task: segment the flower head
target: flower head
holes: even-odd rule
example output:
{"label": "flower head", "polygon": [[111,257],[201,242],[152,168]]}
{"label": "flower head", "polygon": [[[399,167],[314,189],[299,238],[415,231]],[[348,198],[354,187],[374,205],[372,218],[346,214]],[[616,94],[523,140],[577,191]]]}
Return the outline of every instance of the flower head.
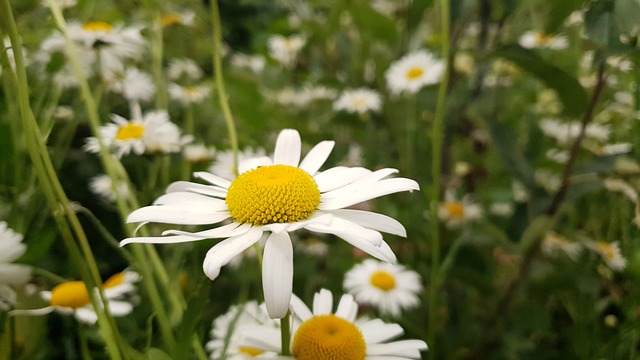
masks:
{"label": "flower head", "polygon": [[168,89],[169,94],[172,99],[186,105],[189,104],[199,103],[203,101],[210,93],[210,88],[206,86],[201,85],[189,86],[185,86],[179,85],[175,83],[170,83]]}
{"label": "flower head", "polygon": [[[329,290],[323,289],[314,295],[313,309],[308,308],[299,298],[293,295],[291,303],[291,310],[293,317],[293,326],[291,346],[292,357],[280,357],[280,359],[292,358],[302,360],[320,360],[339,359],[343,360],[358,359],[372,360],[381,359],[421,359],[420,352],[427,349],[427,344],[421,340],[411,340],[389,341],[403,335],[403,329],[398,324],[386,323],[379,319],[358,319],[358,306],[351,295],[343,295],[335,312],[333,312],[333,295]],[[271,328],[264,326],[249,326],[244,330],[245,344],[259,350],[266,350],[281,353],[280,333],[278,329]]]}
{"label": "flower head", "polygon": [[31,278],[31,268],[25,265],[11,263],[26,253],[26,245],[22,242],[23,238],[22,234],[17,233],[7,226],[6,222],[0,220],[0,310],[6,310],[15,304],[16,300],[16,294],[11,286],[24,284]]}
{"label": "flower head", "polygon": [[475,221],[482,218],[483,212],[482,208],[467,196],[464,197],[460,200],[456,199],[454,192],[450,190],[445,193],[445,201],[440,206],[438,212],[438,217],[447,224],[448,227],[453,228],[458,227],[465,223]]}
{"label": "flower head", "polygon": [[363,168],[336,167],[319,172],[334,146],[334,141],[323,141],[313,147],[305,158],[300,161],[301,141],[299,132],[287,128],[279,133],[273,158],[265,157],[251,159],[240,164],[239,175],[232,181],[207,172],[198,172],[194,175],[210,184],[208,185],[182,181],[171,184],[166,194],[157,199],[154,205],[135,210],[128,218],[128,222],[152,222],[199,225],[216,224],[229,219],[227,224],[198,232],[168,230],[163,233],[171,236],[127,238],[120,245],[131,243],[169,243],[186,242],[212,238],[225,238],[207,252],[203,266],[205,274],[211,279],[215,279],[224,265],[267,234],[264,250],[262,279],[267,310],[272,318],[280,318],[286,314],[292,291],[293,267],[293,249],[289,233],[303,228],[311,231],[335,235],[375,257],[388,262],[395,262],[395,255],[383,239],[381,231],[406,237],[405,228],[394,219],[381,214],[360,210],[346,209],[346,207],[396,192],[418,190],[419,186],[415,181],[403,178],[388,178],[398,170],[383,169],[373,172]]}
{"label": "flower head", "polygon": [[203,71],[195,61],[191,59],[186,58],[182,59],[175,59],[170,62],[167,71],[167,75],[170,80],[174,81],[182,79],[195,80],[199,80],[203,75]]}
{"label": "flower head", "polygon": [[334,110],[339,111],[343,110],[352,113],[365,113],[369,111],[375,112],[380,111],[382,103],[380,95],[376,91],[364,88],[349,90],[345,90],[338,99],[334,102],[333,107]]}
{"label": "flower head", "polygon": [[293,35],[289,36],[277,35],[273,35],[268,40],[269,55],[284,66],[290,66],[294,63],[298,53],[303,48],[306,43],[306,38],[301,35]]}
{"label": "flower head", "polygon": [[543,239],[541,246],[542,252],[548,256],[556,256],[559,254],[564,254],[570,258],[571,260],[576,261],[582,252],[583,247],[580,243],[569,241],[565,237],[553,232],[549,232],[551,233],[547,233]]}
{"label": "flower head", "polygon": [[110,90],[115,93],[120,94],[126,99],[130,101],[149,101],[155,92],[155,88],[150,76],[147,74],[135,68],[129,68],[123,73],[116,73],[112,74],[111,78],[107,80]]}
{"label": "flower head", "polygon": [[355,266],[345,274],[343,285],[346,292],[353,295],[357,303],[371,305],[378,309],[382,314],[388,314],[395,317],[399,317],[402,310],[413,308],[419,304],[418,294],[422,288],[420,276],[415,272],[407,269],[403,266],[377,261],[373,259],[367,259]]}
{"label": "flower head", "polygon": [[419,50],[406,55],[392,64],[385,74],[388,87],[392,94],[397,95],[406,92],[413,94],[418,92],[422,87],[439,82],[445,68],[443,61],[436,59],[432,54],[425,50]]}
{"label": "flower head", "polygon": [[626,266],[627,261],[622,255],[618,242],[612,242],[612,243],[601,241],[596,241],[592,246],[593,250],[600,255],[602,259],[611,270],[616,271],[622,271]]}
{"label": "flower head", "polygon": [[522,47],[529,48],[545,48],[555,50],[559,50],[566,49],[569,44],[566,36],[561,35],[547,34],[537,31],[526,31],[520,38],[519,42]]}

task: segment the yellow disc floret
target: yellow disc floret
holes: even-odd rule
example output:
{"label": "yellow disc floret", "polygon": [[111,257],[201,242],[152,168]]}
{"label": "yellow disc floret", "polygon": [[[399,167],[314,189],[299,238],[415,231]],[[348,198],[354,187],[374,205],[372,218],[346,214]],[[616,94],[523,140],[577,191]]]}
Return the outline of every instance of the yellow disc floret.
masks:
{"label": "yellow disc floret", "polygon": [[464,217],[464,206],[462,203],[458,202],[448,202],[444,204],[444,206],[448,213],[450,218],[453,218],[460,219]]}
{"label": "yellow disc floret", "polygon": [[412,68],[407,71],[406,73],[406,77],[411,80],[417,79],[421,77],[424,73],[424,70],[421,68],[419,68],[415,67],[417,68]]}
{"label": "yellow disc floret", "polygon": [[256,225],[262,225],[274,223],[291,223],[307,219],[311,216],[320,202],[320,192],[316,183],[312,176],[305,171],[296,167],[285,165],[273,165],[269,166],[262,166],[244,173],[237,177],[229,187],[226,202],[233,219],[240,223],[248,223]]}
{"label": "yellow disc floret", "polygon": [[100,21],[96,21],[94,22],[88,22],[83,24],[82,27],[83,30],[93,32],[98,32],[111,33],[112,31],[112,26],[109,24],[105,22]]}
{"label": "yellow disc floret", "polygon": [[125,282],[125,274],[124,272],[120,272],[113,275],[107,279],[104,283],[104,288],[112,288],[122,284]]}
{"label": "yellow disc floret", "polygon": [[316,316],[306,321],[300,326],[295,334],[293,341],[292,352],[296,359],[301,360],[361,360],[365,359],[366,353],[366,344],[362,334],[356,325],[346,320],[332,314]]}
{"label": "yellow disc floret", "polygon": [[371,285],[380,289],[384,291],[389,291],[395,288],[395,278],[390,274],[386,271],[378,270],[371,275],[370,280]]}
{"label": "yellow disc floret", "polygon": [[244,355],[246,355],[250,357],[257,357],[257,356],[262,354],[263,352],[264,351],[255,348],[239,346],[239,352]]}
{"label": "yellow disc floret", "polygon": [[57,306],[75,308],[79,308],[88,305],[90,301],[86,286],[83,281],[72,281],[68,282],[65,282],[54,287],[51,293],[50,306]]}
{"label": "yellow disc floret", "polygon": [[116,135],[116,140],[124,140],[139,139],[143,137],[145,129],[143,125],[132,123],[128,123],[120,127]]}

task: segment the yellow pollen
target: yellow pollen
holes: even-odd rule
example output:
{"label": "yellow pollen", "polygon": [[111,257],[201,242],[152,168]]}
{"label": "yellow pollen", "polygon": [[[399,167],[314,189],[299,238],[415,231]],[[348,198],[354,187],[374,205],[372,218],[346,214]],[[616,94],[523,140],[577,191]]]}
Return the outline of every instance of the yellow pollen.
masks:
{"label": "yellow pollen", "polygon": [[260,355],[264,352],[261,350],[249,347],[241,347],[243,346],[239,347],[239,352],[242,354],[249,355],[247,356],[254,357]]}
{"label": "yellow pollen", "polygon": [[444,204],[444,205],[450,217],[459,219],[463,218],[464,214],[464,207],[462,203],[460,202],[448,202]]}
{"label": "yellow pollen", "polygon": [[395,278],[390,274],[386,271],[382,270],[378,270],[371,275],[370,280],[371,285],[380,289],[384,291],[389,291],[395,288],[396,284],[395,283]]}
{"label": "yellow pollen", "polygon": [[83,24],[82,27],[83,30],[93,32],[100,32],[111,33],[112,31],[112,26],[109,24],[105,22],[100,21],[96,21],[94,22],[88,22]]}
{"label": "yellow pollen", "polygon": [[88,305],[90,302],[88,291],[83,281],[71,281],[69,282],[65,282],[54,287],[51,293],[50,306],[58,306],[74,308],[79,308]]}
{"label": "yellow pollen", "polygon": [[297,360],[364,360],[366,355],[366,344],[362,334],[355,324],[332,314],[316,316],[304,322],[298,329],[294,336],[292,350],[293,354]]}
{"label": "yellow pollen", "polygon": [[124,283],[125,277],[124,273],[120,272],[113,275],[104,282],[104,288],[111,288],[120,285]]}
{"label": "yellow pollen", "polygon": [[535,42],[538,44],[545,44],[549,42],[554,39],[554,36],[552,35],[548,35],[541,32],[537,32],[535,36]]}
{"label": "yellow pollen", "polygon": [[365,108],[367,104],[366,100],[364,98],[358,97],[360,98],[353,98],[351,102],[351,106],[354,108],[360,109],[361,108]]}
{"label": "yellow pollen", "polygon": [[615,253],[613,248],[610,244],[603,242],[598,242],[596,245],[597,251],[607,260],[613,260],[615,257]]}
{"label": "yellow pollen", "polygon": [[226,202],[233,219],[240,223],[248,223],[256,225],[262,225],[274,223],[291,223],[307,219],[313,214],[320,201],[320,192],[314,178],[303,170],[296,167],[285,165],[272,165],[270,166],[262,166],[244,173],[237,177],[229,187]]}
{"label": "yellow pollen", "polygon": [[161,19],[161,23],[162,27],[167,27],[181,23],[181,18],[180,14],[176,13],[170,13],[163,15]]}
{"label": "yellow pollen", "polygon": [[121,126],[118,130],[116,137],[117,140],[126,140],[139,139],[143,137],[145,129],[142,125],[132,123],[128,123],[125,125]]}
{"label": "yellow pollen", "polygon": [[424,74],[424,70],[420,68],[410,68],[406,73],[406,77],[411,80],[413,80],[419,78]]}

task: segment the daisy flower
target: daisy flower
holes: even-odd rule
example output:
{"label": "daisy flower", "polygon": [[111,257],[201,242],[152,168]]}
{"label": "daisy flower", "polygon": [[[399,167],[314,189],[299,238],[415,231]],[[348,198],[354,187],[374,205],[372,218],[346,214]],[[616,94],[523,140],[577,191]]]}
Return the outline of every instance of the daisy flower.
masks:
{"label": "daisy flower", "polygon": [[385,74],[388,87],[392,94],[397,95],[406,92],[413,94],[417,93],[422,87],[439,82],[445,69],[445,65],[443,61],[437,59],[429,52],[425,50],[419,50],[406,55],[392,64]]}
{"label": "daisy flower", "polygon": [[162,15],[161,20],[161,24],[163,28],[169,27],[175,25],[194,26],[195,12],[192,10],[185,10],[181,12],[170,12]]}
{"label": "daisy flower", "polygon": [[262,72],[265,66],[266,61],[264,57],[260,55],[248,55],[240,53],[232,55],[231,61],[231,65],[237,68],[242,69],[250,69],[253,73],[258,74]]}
{"label": "daisy flower", "polygon": [[380,95],[376,91],[364,88],[359,89],[345,90],[337,100],[333,104],[333,109],[336,111],[344,110],[350,113],[358,113],[362,114],[371,111],[376,112],[380,111],[382,104]]}
{"label": "daisy flower", "polygon": [[[116,153],[116,156],[121,157],[132,152],[139,155],[146,153],[171,153],[180,151],[181,146],[191,141],[191,136],[181,136],[179,128],[169,120],[167,112],[163,110],[149,112],[135,119],[129,120],[113,113],[111,117],[113,123],[105,125],[100,128],[101,137],[105,145]],[[84,147],[87,152],[97,153],[100,151],[100,145],[96,137],[89,137]]]}
{"label": "daisy flower", "polygon": [[169,79],[175,81],[184,78],[192,80],[197,80],[201,79],[203,75],[203,71],[197,64],[194,60],[186,58],[182,59],[175,59],[170,62],[167,71],[167,75]]}
{"label": "daisy flower", "polygon": [[522,47],[527,48],[543,48],[555,50],[559,50],[566,49],[569,44],[566,36],[561,35],[547,34],[539,31],[535,31],[531,30],[524,33],[519,39],[519,43]]}
{"label": "daisy flower", "polygon": [[207,163],[211,161],[215,158],[216,154],[216,149],[202,144],[190,144],[183,147],[183,153],[184,159],[188,162],[192,164],[200,164]]}
{"label": "daisy flower", "polygon": [[545,235],[542,242],[541,247],[543,253],[548,256],[556,256],[559,254],[564,254],[570,258],[571,260],[576,261],[582,252],[582,247],[580,243],[568,241],[565,237],[558,234],[554,232],[550,232]]}
{"label": "daisy flower", "polygon": [[149,101],[155,92],[155,87],[151,78],[149,75],[135,68],[129,68],[123,73],[116,73],[108,75],[105,78],[108,88],[114,93],[120,94],[126,99],[130,101]]}
{"label": "daisy flower", "polygon": [[92,178],[89,183],[89,188],[91,192],[106,200],[110,202],[115,202],[118,195],[124,197],[128,196],[128,189],[127,185],[123,182],[119,182],[117,191],[115,191],[113,181],[109,176],[105,174],[101,174]]}
{"label": "daisy flower", "polygon": [[276,354],[247,346],[243,346],[245,329],[249,326],[263,325],[267,327],[276,329],[279,328],[279,321],[271,320],[263,306],[261,306],[255,301],[251,301],[244,304],[231,307],[228,312],[218,317],[213,321],[213,325],[210,333],[211,339],[205,346],[210,353],[210,359],[214,360],[224,358],[231,360],[244,360],[253,358],[258,356],[263,357],[268,357]]}
{"label": "daisy flower", "polygon": [[168,87],[168,91],[171,99],[179,102],[184,105],[199,103],[203,101],[207,97],[208,97],[211,91],[208,86],[185,86],[179,85],[175,83],[170,83]]}
{"label": "daisy flower", "polygon": [[306,43],[306,38],[301,35],[284,36],[282,35],[272,35],[267,41],[268,50],[270,56],[284,66],[292,66],[297,55]]}
{"label": "daisy flower", "polygon": [[465,196],[460,200],[456,199],[454,192],[452,190],[448,190],[445,194],[445,201],[440,206],[438,210],[438,216],[440,220],[446,223],[447,227],[452,228],[458,227],[465,223],[475,221],[482,218],[483,212],[481,206],[470,200],[469,196]]}
{"label": "daisy flower", "polygon": [[618,242],[613,242],[611,243],[602,241],[598,241],[590,245],[596,253],[598,253],[609,268],[614,271],[623,271],[626,266],[627,261],[622,255]]}
{"label": "daisy flower", "polygon": [[[50,291],[41,291],[40,296],[49,303],[49,306],[38,309],[23,309],[11,311],[10,315],[43,315],[48,314],[54,311],[66,315],[73,315],[78,321],[89,324],[95,324],[97,320],[97,315],[90,301],[88,290],[84,282],[80,281],[67,281],[56,286]],[[136,292],[136,287],[134,283],[139,280],[139,275],[131,271],[125,271],[116,274],[107,279],[103,284],[105,297],[108,301],[108,308],[112,316],[120,317],[130,314],[133,310],[133,305],[131,301],[126,299]]]}
{"label": "daisy flower", "polygon": [[394,317],[399,317],[402,311],[416,307],[419,303],[418,294],[422,288],[420,276],[415,271],[407,270],[404,266],[382,262],[372,259],[367,259],[356,265],[346,273],[343,285],[346,292],[353,295],[358,303],[374,306],[383,314],[388,314]]}
{"label": "daisy flower", "polygon": [[265,233],[267,237],[264,247],[262,275],[264,296],[268,312],[272,318],[282,318],[287,312],[292,290],[293,266],[293,249],[289,233],[301,229],[335,235],[375,257],[388,262],[395,262],[395,255],[382,237],[381,231],[406,237],[405,227],[391,217],[367,211],[346,209],[350,206],[388,194],[420,189],[415,181],[403,178],[388,178],[398,170],[386,168],[373,172],[363,168],[336,167],[319,172],[334,146],[334,141],[323,141],[313,147],[304,159],[300,162],[301,144],[300,134],[295,130],[287,129],[280,132],[277,140],[273,159],[266,157],[251,159],[240,164],[239,175],[232,181],[207,172],[195,172],[195,176],[205,181],[208,185],[182,181],[171,184],[164,195],[157,199],[154,204],[134,211],[128,218],[128,222],[144,223],[149,222],[200,225],[217,224],[230,219],[226,224],[195,233],[168,229],[162,237],[136,237],[123,240],[120,245],[132,243],[179,243],[214,238],[225,238],[207,252],[203,266],[205,274],[212,280],[218,276],[222,267],[234,257],[257,242]]}
{"label": "daisy flower", "polygon": [[[389,341],[402,335],[404,331],[400,325],[392,323],[385,323],[379,319],[366,320],[357,318],[358,306],[351,295],[346,294],[342,296],[336,311],[332,313],[333,305],[333,295],[329,290],[323,289],[314,295],[313,309],[308,308],[302,301],[294,295],[291,302],[291,310],[293,317],[291,348],[292,356],[280,356],[279,359],[320,360],[341,359],[363,359],[367,360],[402,359],[421,359],[421,351],[427,350],[427,344],[421,340],[411,340]],[[248,326],[244,331],[245,345],[260,350],[281,353],[281,342],[279,329],[262,326]]]}
{"label": "daisy flower", "polygon": [[12,262],[21,257],[26,251],[26,245],[22,243],[23,235],[15,232],[9,227],[5,221],[0,221],[0,310],[7,310],[15,304],[16,300],[16,294],[11,286],[21,285],[29,281],[31,274],[31,268],[25,265],[19,264],[13,264]]}

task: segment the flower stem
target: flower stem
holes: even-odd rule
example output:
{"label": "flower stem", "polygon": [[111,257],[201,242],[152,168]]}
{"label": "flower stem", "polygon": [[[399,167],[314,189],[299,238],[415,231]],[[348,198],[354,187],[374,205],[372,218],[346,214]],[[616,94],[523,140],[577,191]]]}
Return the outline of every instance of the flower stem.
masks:
{"label": "flower stem", "polygon": [[238,176],[238,143],[236,130],[234,120],[231,113],[225,88],[222,67],[222,40],[221,23],[218,2],[219,1],[215,0],[211,2],[211,12],[213,27],[213,44],[214,48],[213,55],[213,65],[215,81],[215,88],[217,91],[219,102],[226,125],[233,154],[234,171]]}
{"label": "flower stem", "polygon": [[438,290],[441,282],[440,273],[440,230],[437,216],[439,203],[441,195],[441,184],[442,152],[444,133],[444,117],[446,109],[446,98],[449,84],[450,68],[450,0],[440,0],[441,40],[441,50],[445,63],[445,70],[439,86],[435,115],[431,134],[432,146],[432,180],[430,209],[431,217],[430,229],[431,239],[431,263],[428,310],[428,339],[430,348],[429,357],[435,360],[437,343],[435,339],[436,329],[438,322]]}
{"label": "flower stem", "polygon": [[290,312],[288,311],[284,318],[280,319],[281,331],[281,355],[286,356],[291,356],[290,349],[291,334],[290,321]]}

